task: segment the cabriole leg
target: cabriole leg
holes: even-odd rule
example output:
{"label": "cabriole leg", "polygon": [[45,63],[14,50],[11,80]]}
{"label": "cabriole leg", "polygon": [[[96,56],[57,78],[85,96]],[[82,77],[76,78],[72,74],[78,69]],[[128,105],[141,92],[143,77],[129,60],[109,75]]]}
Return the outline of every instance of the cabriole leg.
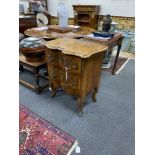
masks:
{"label": "cabriole leg", "polygon": [[98,91],[97,88],[94,88],[92,95],[92,99],[95,103],[96,101],[96,95]]}
{"label": "cabriole leg", "polygon": [[83,115],[83,110],[84,100],[85,102],[84,98],[79,98],[78,101],[78,114],[81,118]]}

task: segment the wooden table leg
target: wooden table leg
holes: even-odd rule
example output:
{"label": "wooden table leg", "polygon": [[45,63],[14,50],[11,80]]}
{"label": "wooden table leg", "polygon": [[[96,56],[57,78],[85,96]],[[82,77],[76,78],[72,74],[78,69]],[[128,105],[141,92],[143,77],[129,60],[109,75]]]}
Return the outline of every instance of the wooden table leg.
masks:
{"label": "wooden table leg", "polygon": [[36,87],[36,91],[39,95],[41,92],[39,84],[39,71],[40,70],[36,69],[34,70],[35,74],[34,76],[35,76]]}
{"label": "wooden table leg", "polygon": [[118,45],[117,53],[115,58],[114,67],[113,65],[112,75],[115,75],[115,70],[119,56],[120,51],[121,49],[121,45]]}
{"label": "wooden table leg", "polygon": [[121,37],[118,41],[118,46],[117,53],[115,59],[114,66],[112,72],[113,75],[115,75],[115,70],[119,56],[122,44],[123,37]]}
{"label": "wooden table leg", "polygon": [[39,73],[38,69],[35,69],[35,77],[36,85],[39,86],[39,74],[38,71]]}

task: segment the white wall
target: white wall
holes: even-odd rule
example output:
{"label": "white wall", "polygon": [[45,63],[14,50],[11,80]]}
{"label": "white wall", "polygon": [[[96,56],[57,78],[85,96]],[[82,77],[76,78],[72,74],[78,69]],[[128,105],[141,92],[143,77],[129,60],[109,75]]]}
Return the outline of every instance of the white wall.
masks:
{"label": "white wall", "polygon": [[73,10],[72,5],[75,4],[88,4],[97,5],[101,5],[100,11],[100,15],[106,14],[110,14],[116,16],[121,16],[134,17],[135,15],[135,0],[47,0],[48,2],[48,9],[50,14],[54,16],[58,15],[57,14],[57,5],[59,1],[63,1],[65,3],[69,10],[69,16],[72,17],[73,17]]}

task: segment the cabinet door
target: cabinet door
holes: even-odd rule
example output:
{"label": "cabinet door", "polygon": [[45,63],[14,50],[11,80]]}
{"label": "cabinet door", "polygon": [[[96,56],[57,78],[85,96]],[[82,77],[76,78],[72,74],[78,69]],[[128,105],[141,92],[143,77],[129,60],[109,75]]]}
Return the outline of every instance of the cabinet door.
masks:
{"label": "cabinet door", "polygon": [[58,62],[58,51],[54,50],[46,49],[46,58],[48,69],[48,74],[50,82],[51,83],[53,84],[55,88],[61,87],[60,86],[60,70]]}
{"label": "cabinet door", "polygon": [[81,71],[81,58],[74,56],[64,55],[60,58],[59,56],[59,63],[62,68],[61,71],[60,76],[61,84],[63,88],[80,89],[80,77],[82,72]]}
{"label": "cabinet door", "polygon": [[69,88],[70,89],[80,89],[80,76],[77,76],[72,74],[66,70],[61,70],[60,74],[61,86],[65,89]]}

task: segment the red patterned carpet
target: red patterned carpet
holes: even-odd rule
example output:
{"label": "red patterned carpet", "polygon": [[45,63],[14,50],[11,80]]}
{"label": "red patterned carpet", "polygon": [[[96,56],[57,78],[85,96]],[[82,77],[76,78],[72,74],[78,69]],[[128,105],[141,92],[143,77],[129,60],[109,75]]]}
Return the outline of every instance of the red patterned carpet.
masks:
{"label": "red patterned carpet", "polygon": [[[115,74],[118,74],[123,68],[129,59],[124,57],[119,57],[117,63],[115,70]],[[110,60],[111,66],[110,68],[106,69],[105,68],[102,70],[107,71],[111,73],[112,73],[113,68],[114,64],[115,57],[113,55]]]}
{"label": "red patterned carpet", "polygon": [[20,104],[19,125],[20,132],[19,135],[19,155],[70,155],[71,153],[77,145],[78,143],[76,139],[60,129],[53,125],[54,124],[49,123],[35,114],[33,113],[25,107],[21,105]]}

